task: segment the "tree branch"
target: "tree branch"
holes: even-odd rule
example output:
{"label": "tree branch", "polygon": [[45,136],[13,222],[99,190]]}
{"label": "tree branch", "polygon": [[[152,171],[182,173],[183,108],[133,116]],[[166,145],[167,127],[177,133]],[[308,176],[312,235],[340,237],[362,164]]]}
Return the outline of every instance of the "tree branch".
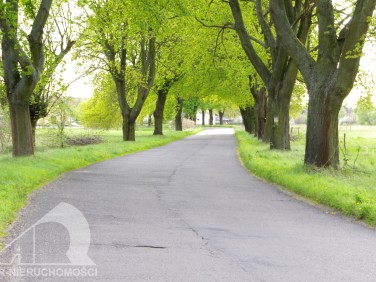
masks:
{"label": "tree branch", "polygon": [[195,16],[196,21],[198,21],[202,26],[210,28],[215,28],[226,29],[230,29],[234,30],[235,28],[234,29],[234,24],[230,22],[228,22],[223,25],[211,25],[207,24],[201,20],[196,17]]}
{"label": "tree branch", "polygon": [[342,89],[339,94],[343,100],[352,88],[358,71],[361,54],[365,41],[370,21],[369,21],[372,16],[375,9],[376,0],[366,0],[362,1],[357,1],[353,16],[348,29],[341,56],[339,63],[338,72],[337,88]]}
{"label": "tree branch", "polygon": [[36,17],[33,23],[30,35],[28,37],[30,47],[31,59],[34,65],[40,72],[43,67],[44,61],[43,49],[43,45],[42,40],[43,30],[46,24],[49,14],[50,9],[52,4],[52,0],[42,0]]}
{"label": "tree branch", "polygon": [[235,23],[235,29],[239,37],[242,46],[248,58],[260,76],[263,80],[265,82],[269,81],[271,74],[266,66],[256,52],[250,40],[250,37],[245,27],[243,18],[242,14],[238,0],[230,0],[229,3]]}
{"label": "tree branch", "polygon": [[337,63],[340,55],[339,48],[337,40],[336,31],[334,24],[334,9],[331,0],[318,0],[317,3],[317,12],[319,31],[319,41],[318,58],[317,62],[320,63],[322,62],[335,68],[337,67]]}
{"label": "tree branch", "polygon": [[265,20],[263,13],[261,4],[261,0],[256,0],[256,13],[265,38],[265,42],[268,47],[273,51],[271,52],[276,52],[276,43],[275,38],[270,28],[270,27]]}
{"label": "tree branch", "polygon": [[279,0],[270,0],[270,6],[271,16],[274,23],[277,33],[284,47],[297,64],[306,82],[308,87],[310,87],[310,79],[313,74],[313,71],[316,64],[315,62],[299,39],[297,37],[293,31],[286,15],[285,6],[283,2]]}

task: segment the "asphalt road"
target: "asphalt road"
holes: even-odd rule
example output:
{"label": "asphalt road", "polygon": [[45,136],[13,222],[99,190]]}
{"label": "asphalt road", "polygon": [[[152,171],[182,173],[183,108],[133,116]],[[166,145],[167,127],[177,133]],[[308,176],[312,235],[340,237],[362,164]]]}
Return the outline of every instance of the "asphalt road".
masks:
{"label": "asphalt road", "polygon": [[[16,239],[3,253],[1,262],[11,264],[13,259],[12,266],[0,266],[0,280],[15,281],[229,281],[376,281],[376,232],[341,216],[335,215],[289,196],[274,186],[263,182],[252,176],[244,169],[238,159],[235,140],[232,129],[212,129],[166,146],[99,163],[68,173],[31,196],[29,206],[22,211],[20,218],[10,229],[6,244]],[[91,273],[86,277],[83,269]]]}

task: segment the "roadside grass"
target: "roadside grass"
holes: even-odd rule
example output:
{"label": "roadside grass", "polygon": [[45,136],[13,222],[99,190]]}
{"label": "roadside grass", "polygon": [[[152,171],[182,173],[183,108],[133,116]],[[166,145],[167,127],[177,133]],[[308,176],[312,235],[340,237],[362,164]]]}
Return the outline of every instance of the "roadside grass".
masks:
{"label": "roadside grass", "polygon": [[[325,205],[340,211],[346,215],[354,217],[358,220],[362,220],[372,226],[376,226],[376,127],[354,126],[350,127],[341,127],[339,132],[341,152],[341,168],[337,170],[331,169],[319,169],[303,165],[305,144],[304,136],[305,128],[300,128],[300,138],[292,142],[292,151],[284,151],[269,150],[269,145],[261,142],[243,131],[237,130],[236,134],[239,144],[239,155],[247,169],[257,176],[307,198],[317,203]],[[344,149],[344,134],[346,134],[346,149]]]}
{"label": "roadside grass", "polygon": [[[167,129],[164,136],[152,136],[152,129],[146,128],[142,128],[136,132],[136,142],[123,142],[121,132],[115,131],[100,131],[103,143],[93,145],[79,146],[74,146],[63,148],[54,148],[42,147],[42,149],[38,149],[33,157],[12,158],[10,154],[0,155],[0,238],[6,235],[5,230],[7,226],[15,220],[20,209],[26,204],[28,195],[32,192],[58,177],[64,173],[94,163],[116,157],[164,145],[201,131],[200,128],[179,132]],[[49,134],[42,130],[38,133],[37,138],[42,139]],[[67,134],[82,134],[83,130],[73,130]]]}
{"label": "roadside grass", "polygon": [[[65,128],[64,133],[65,137],[73,138],[86,137],[92,137],[94,136],[105,142],[115,142],[119,141],[122,137],[122,133],[120,129],[118,130],[111,129],[111,130],[92,129],[86,128]],[[39,152],[51,149],[52,148],[61,148],[61,144],[59,136],[57,129],[53,128],[38,128],[36,136],[36,147]],[[136,137],[152,135],[154,128],[152,127],[147,127],[137,126],[137,135]],[[174,130],[166,127],[164,130],[165,133],[174,132]],[[65,141],[64,143],[64,147],[69,147]]]}

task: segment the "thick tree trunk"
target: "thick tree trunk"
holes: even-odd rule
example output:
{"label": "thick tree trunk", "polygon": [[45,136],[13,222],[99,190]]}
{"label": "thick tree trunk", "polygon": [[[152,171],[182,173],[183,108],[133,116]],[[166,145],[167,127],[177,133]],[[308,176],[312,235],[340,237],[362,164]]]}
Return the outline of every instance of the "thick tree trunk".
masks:
{"label": "thick tree trunk", "polygon": [[32,138],[32,130],[30,116],[29,107],[29,103],[18,103],[10,102],[9,104],[10,112],[12,133],[13,149],[13,157],[22,156],[34,155],[34,148]]}
{"label": "thick tree trunk", "polygon": [[126,116],[123,116],[123,124],[122,128],[123,132],[123,141],[135,141],[135,120],[133,120]]}
{"label": "thick tree trunk", "polygon": [[245,131],[251,134],[254,133],[254,121],[253,108],[252,108],[249,106],[245,107],[239,107],[241,114],[243,122],[244,128],[245,126]]}
{"label": "thick tree trunk", "polygon": [[310,96],[308,112],[305,157],[305,164],[310,165],[314,165],[318,167],[332,167],[337,168],[339,164],[338,131],[338,117],[342,102],[341,100],[335,98],[333,99],[330,94],[325,101],[324,95],[314,94]]}
{"label": "thick tree trunk", "polygon": [[202,110],[202,126],[205,126],[205,110]]}
{"label": "thick tree trunk", "polygon": [[224,125],[223,124],[224,111],[219,111],[219,119],[220,125]]}
{"label": "thick tree trunk", "polygon": [[272,128],[271,147],[273,149],[286,150],[290,150],[290,139],[289,130],[290,132],[289,120],[290,99],[280,99],[278,105],[277,114],[278,120],[274,122],[274,124]]}
{"label": "thick tree trunk", "polygon": [[184,100],[181,98],[177,98],[177,104],[175,118],[175,130],[177,131],[181,131],[183,130],[182,123],[182,116],[183,104]]}
{"label": "thick tree trunk", "polygon": [[156,108],[153,114],[154,116],[154,135],[163,135],[163,123],[164,111],[167,95],[168,93],[169,92],[164,89],[162,89],[158,91],[158,98],[156,104]]}
{"label": "thick tree trunk", "polygon": [[249,77],[251,92],[255,102],[254,109],[254,122],[255,134],[253,135],[259,139],[264,139],[265,124],[266,120],[267,104],[266,90],[263,86],[261,89],[257,89],[258,85],[257,80],[253,81],[253,77],[249,75]]}
{"label": "thick tree trunk", "polygon": [[276,84],[274,96],[274,103],[275,110],[274,108],[275,115],[278,119],[273,127],[273,133],[271,141],[271,145],[274,149],[285,150],[291,150],[290,139],[289,114],[291,97],[298,72],[297,66],[292,60],[289,64],[281,81]]}
{"label": "thick tree trunk", "polygon": [[289,70],[285,75],[282,81],[276,83],[276,87],[271,87],[269,91],[267,113],[267,117],[264,142],[265,141],[269,140],[271,149],[286,150],[290,150],[289,121],[289,113],[291,97],[294,83],[296,79],[297,69],[295,64],[290,63]]}
{"label": "thick tree trunk", "polygon": [[211,127],[214,123],[213,120],[214,122],[213,111],[212,109],[211,109],[209,109],[209,124]]}

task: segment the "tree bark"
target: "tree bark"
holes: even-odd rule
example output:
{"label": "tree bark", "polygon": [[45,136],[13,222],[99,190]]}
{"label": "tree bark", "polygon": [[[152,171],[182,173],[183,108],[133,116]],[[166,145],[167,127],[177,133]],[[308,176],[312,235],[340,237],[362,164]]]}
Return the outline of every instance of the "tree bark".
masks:
{"label": "tree bark", "polygon": [[338,167],[339,163],[338,132],[338,117],[342,104],[342,99],[338,99],[333,93],[334,89],[328,89],[329,93],[326,97],[320,93],[314,93],[312,89],[310,92],[311,96],[309,101],[307,122],[305,164],[312,164],[319,167],[326,167],[330,166],[336,168]]}
{"label": "tree bark", "polygon": [[126,141],[135,141],[135,120],[131,119],[130,117],[124,116],[123,117],[123,124],[122,128],[123,132],[123,140]]}
{"label": "tree bark", "polygon": [[[249,79],[250,90],[252,95],[255,102],[254,107],[254,119],[255,137],[256,137],[266,143],[270,143],[272,136],[272,130],[274,114],[273,115],[274,109],[273,100],[268,100],[266,93],[266,87],[260,87],[256,77],[252,77],[250,74]],[[274,91],[272,88],[270,91]],[[272,95],[269,96],[272,97]]]}
{"label": "tree bark", "polygon": [[154,134],[155,135],[163,135],[163,126],[164,112],[167,96],[173,84],[177,82],[180,78],[180,75],[176,75],[172,78],[165,78],[164,81],[163,85],[157,91],[157,95],[158,97],[156,103],[156,107],[154,113],[153,113],[155,121]]}
{"label": "tree bark", "polygon": [[263,140],[264,138],[267,108],[266,109],[267,103],[266,90],[263,86],[261,89],[256,89],[257,87],[257,83],[256,86],[252,86],[251,88],[251,92],[255,102],[254,109],[254,121],[255,135],[258,139]]}
{"label": "tree bark", "polygon": [[205,110],[202,109],[202,126],[205,126]]}
{"label": "tree bark", "polygon": [[273,128],[273,136],[272,140],[273,148],[278,149],[285,150],[289,150],[291,149],[290,144],[290,136],[289,115],[290,103],[290,99],[281,99],[278,106],[278,119],[274,125]]}
{"label": "tree bark", "polygon": [[28,103],[11,102],[10,104],[9,102],[10,110],[11,126],[12,132],[13,152],[13,156],[28,156],[34,154],[34,148],[32,140],[32,131],[30,118],[29,105]]}
{"label": "tree bark", "polygon": [[245,126],[245,131],[251,134],[255,133],[254,132],[254,117],[253,113],[254,109],[252,107],[248,106],[244,107],[239,107],[241,114],[243,122],[244,128]]}
{"label": "tree bark", "polygon": [[153,114],[154,116],[154,131],[153,135],[163,135],[163,124],[164,110],[168,92],[169,89],[167,89],[163,88],[163,89],[158,90],[158,96],[156,104],[156,108]]}
{"label": "tree bark", "polygon": [[181,98],[177,98],[177,102],[175,118],[175,130],[177,131],[181,131],[183,130],[182,123],[182,116],[183,104],[184,100]]}
{"label": "tree bark", "polygon": [[214,122],[213,123],[214,119],[213,114],[213,110],[211,109],[209,109],[209,125],[212,126]]}
{"label": "tree bark", "polygon": [[223,124],[224,111],[219,111],[219,119],[220,125],[224,125]]}

